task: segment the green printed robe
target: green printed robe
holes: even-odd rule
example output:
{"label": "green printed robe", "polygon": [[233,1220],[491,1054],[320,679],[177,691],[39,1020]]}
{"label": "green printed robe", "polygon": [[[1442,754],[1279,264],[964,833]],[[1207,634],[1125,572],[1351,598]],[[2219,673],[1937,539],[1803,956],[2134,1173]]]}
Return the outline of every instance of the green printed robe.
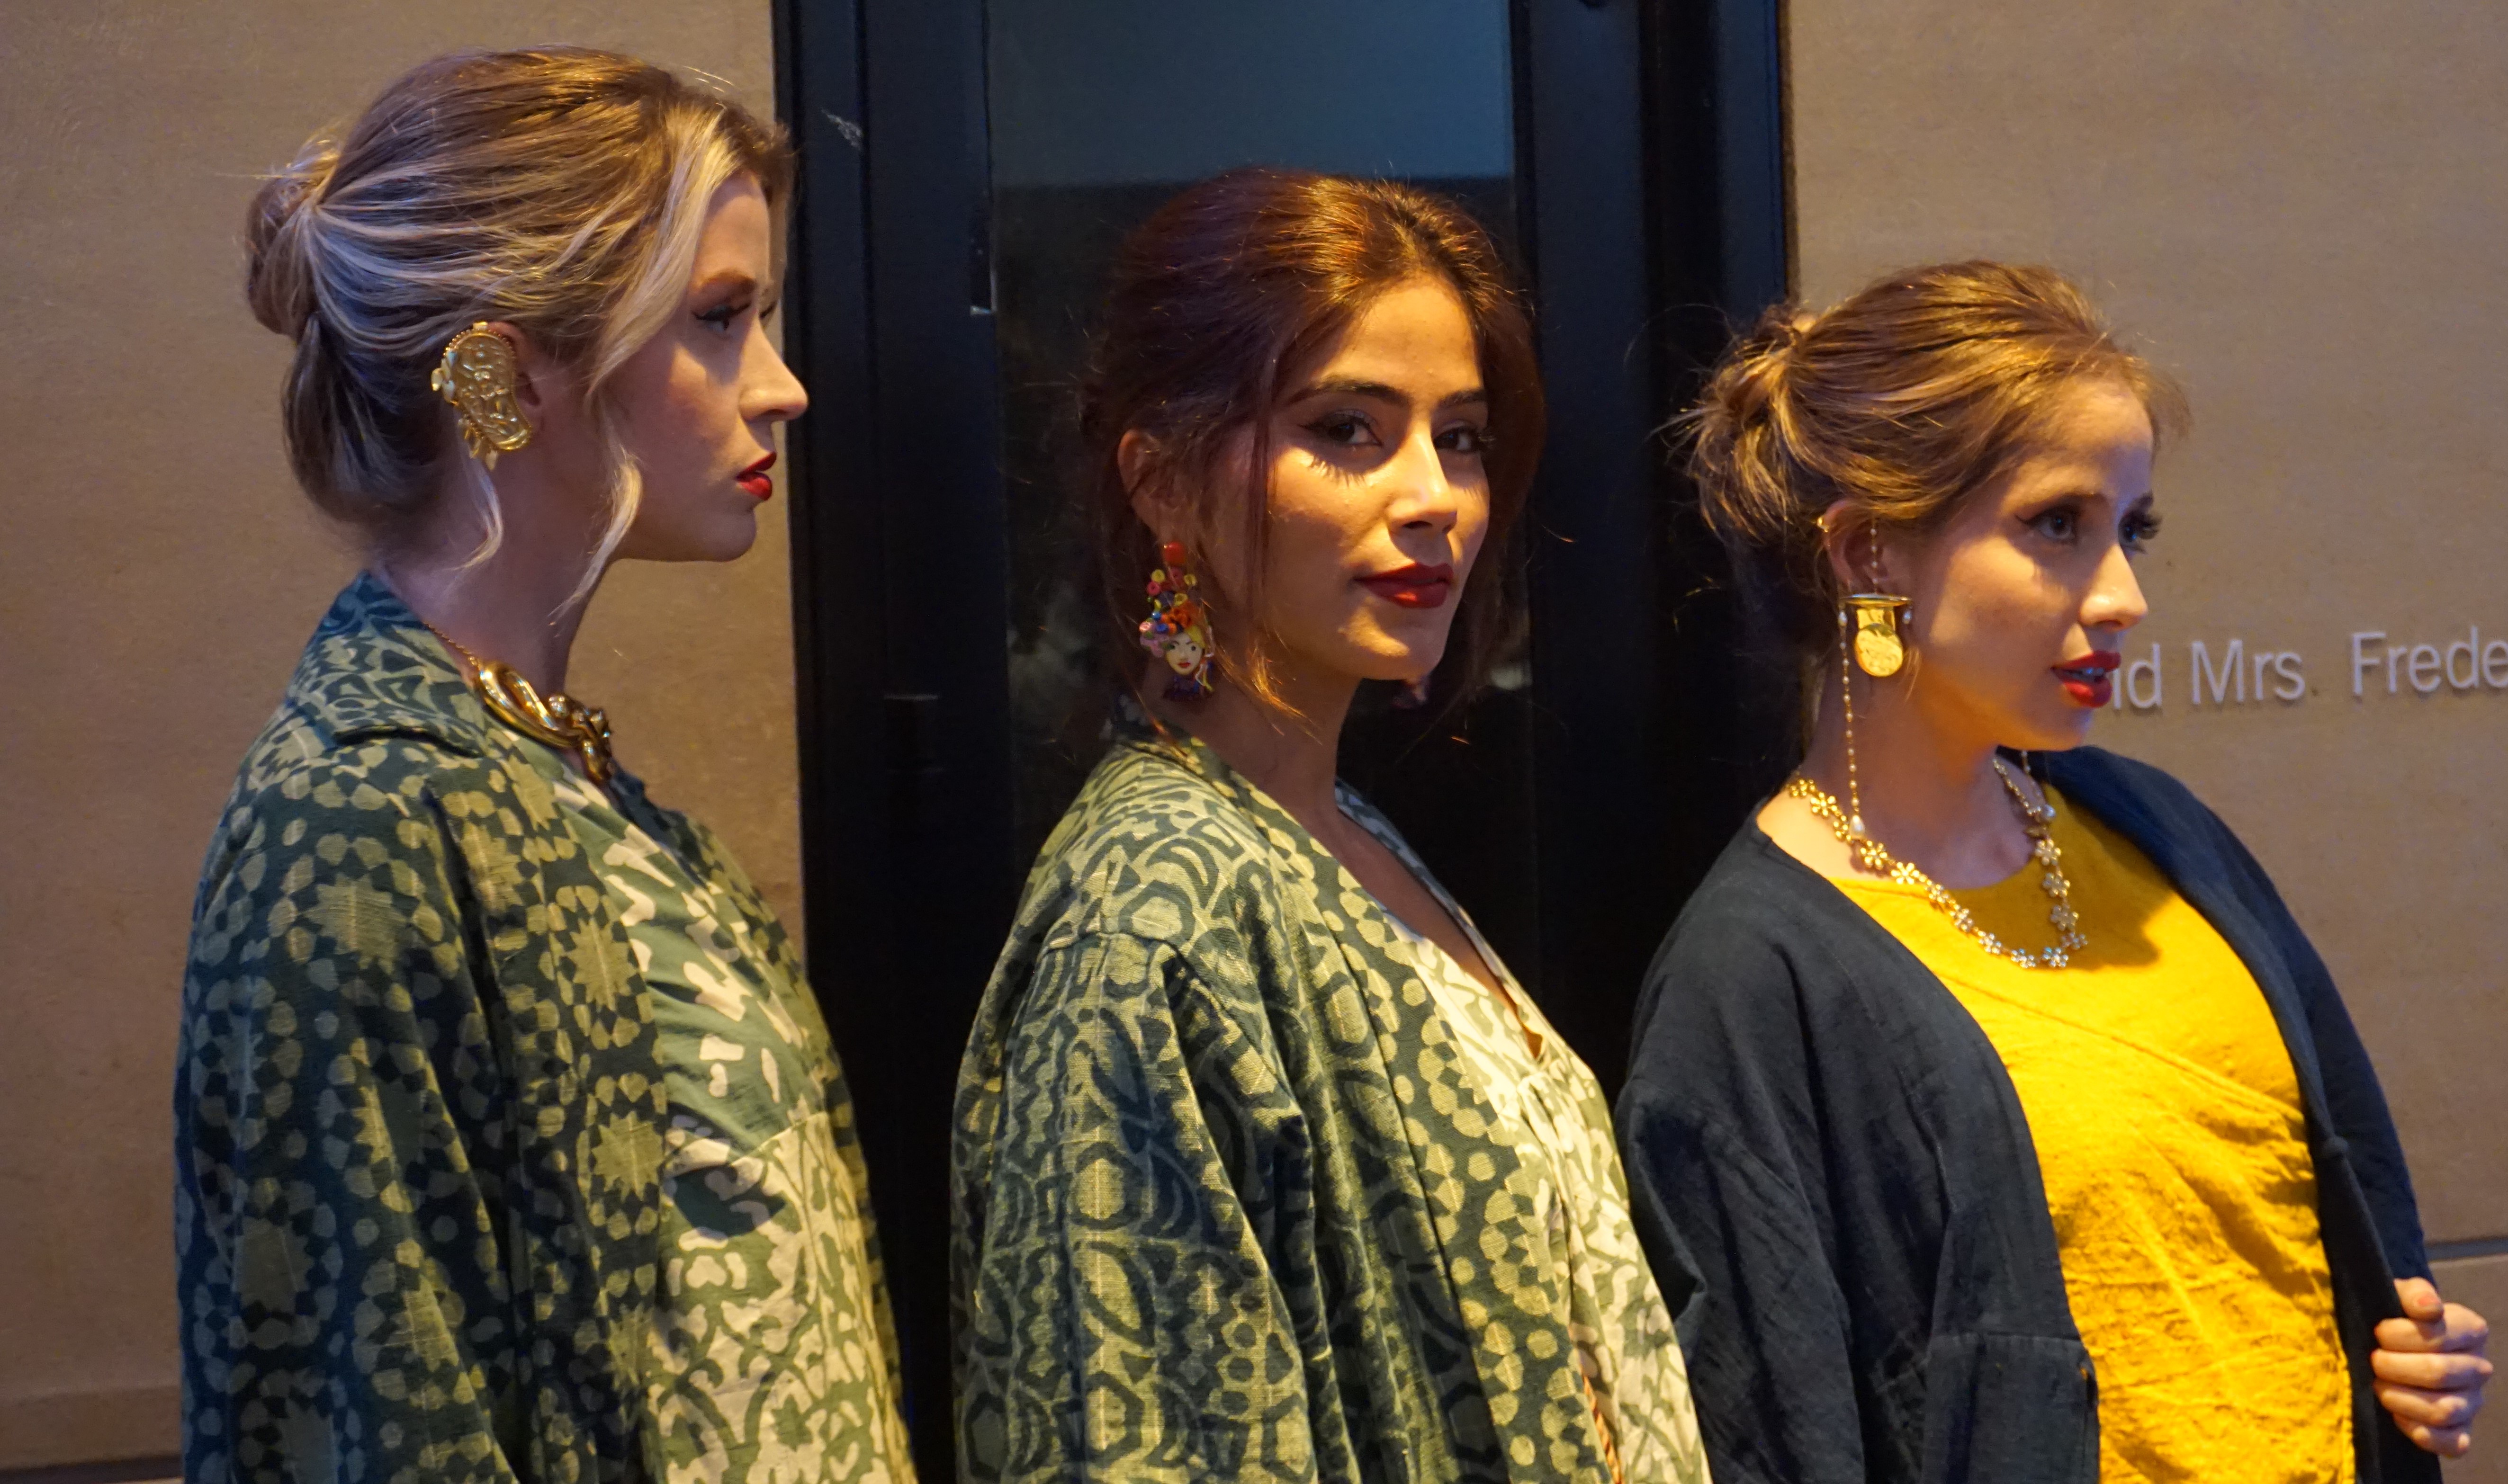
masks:
{"label": "green printed robe", "polygon": [[[953,1308],[961,1473],[970,1480],[1604,1481],[1609,1477],[1566,1324],[1542,1281],[1536,1193],[1381,907],[1292,817],[1194,740],[1120,739],[1045,848],[973,1031],[954,1113]],[[1345,789],[1342,806],[1429,881],[1388,823]]]}
{"label": "green printed robe", "polygon": [[524,747],[607,887],[612,912],[626,929],[657,1036],[670,1120],[662,1132],[661,1272],[652,1316],[647,1395],[665,1484],[914,1484],[865,1233],[867,1199],[842,1151],[850,1109],[826,1103],[826,1028],[805,990],[776,970],[764,933],[772,921],[754,918],[722,882],[704,879],[666,842],[667,821],[572,773],[559,753],[527,742]]}
{"label": "green printed robe", "polygon": [[[651,1006],[620,918],[520,740],[489,718],[441,645],[380,582],[363,575],[345,590],[313,637],[279,710],[247,755],[208,855],[196,911],[177,1062],[175,1208],[186,1476],[203,1484],[335,1479],[362,1484],[631,1480],[659,1473],[647,1399],[662,1212],[664,1089]],[[755,948],[793,987],[806,984],[797,956],[749,881],[706,829],[657,806],[622,772],[611,790],[757,930]],[[842,1075],[805,995],[812,1057],[852,1190],[866,1190]],[[884,1364],[897,1353],[884,1295],[875,1316]],[[861,1213],[875,1296],[878,1262],[867,1207]]]}

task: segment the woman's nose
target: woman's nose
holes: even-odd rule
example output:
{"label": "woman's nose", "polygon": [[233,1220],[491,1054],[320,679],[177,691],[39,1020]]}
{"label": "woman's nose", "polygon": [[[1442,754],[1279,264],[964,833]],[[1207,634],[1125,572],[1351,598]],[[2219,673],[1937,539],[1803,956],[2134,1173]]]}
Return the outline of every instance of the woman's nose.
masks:
{"label": "woman's nose", "polygon": [[806,390],[774,345],[760,332],[758,359],[743,397],[743,416],[747,420],[790,421],[805,414],[809,400]]}
{"label": "woman's nose", "polygon": [[2121,545],[2112,546],[2103,561],[2084,607],[2083,620],[2085,627],[2130,628],[2147,616],[2148,605],[2132,563]]}
{"label": "woman's nose", "polygon": [[1435,446],[1433,433],[1425,431],[1406,439],[1396,455],[1391,473],[1398,484],[1397,524],[1408,525],[1432,525],[1440,529],[1451,527],[1459,516],[1460,502],[1456,485],[1449,475],[1443,454]]}

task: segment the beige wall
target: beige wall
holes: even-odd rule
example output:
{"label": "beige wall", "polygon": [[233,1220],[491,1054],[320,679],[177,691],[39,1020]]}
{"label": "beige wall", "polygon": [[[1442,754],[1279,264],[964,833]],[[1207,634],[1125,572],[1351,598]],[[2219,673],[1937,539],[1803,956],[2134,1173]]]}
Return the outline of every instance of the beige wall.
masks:
{"label": "beige wall", "polygon": [[[565,41],[610,46],[720,76],[761,111],[772,107],[769,0],[9,0],[0,66],[0,812],[10,843],[0,857],[0,1468],[172,1452],[175,1359],[169,1232],[171,1053],[190,904],[202,852],[238,758],[274,706],[302,642],[354,561],[310,515],[284,473],[275,404],[286,344],[253,324],[240,302],[237,231],[256,177],[325,121],[352,112],[399,69],[448,48]],[[797,921],[798,877],[787,562],[779,500],[754,555],[726,568],[622,569],[597,603],[577,649],[576,687],[610,710],[625,758],[662,796],[718,825],[788,917]]]}
{"label": "beige wall", "polygon": [[[1790,0],[1789,76],[1800,292],[1826,304],[1891,267],[1977,254],[2048,263],[2077,276],[2191,392],[2197,431],[2158,468],[2166,528],[2142,567],[2154,616],[2125,647],[2137,659],[2162,646],[2160,705],[2111,714],[2093,740],[2173,770],[2227,817],[2265,862],[2334,968],[2381,1069],[2412,1157],[2431,1239],[2477,1251],[2508,1231],[2508,1019],[2500,927],[2508,914],[2508,689],[2482,683],[2415,694],[2406,661],[2389,696],[2382,663],[2352,697],[2350,635],[2377,630],[2405,644],[2508,636],[2508,501],[2501,489],[2508,358],[2508,10],[2429,0],[2341,7],[2183,0],[2176,5],[1982,6],[1951,0]],[[2213,665],[2233,637],[2246,651],[2298,652],[2305,698],[2231,701],[2194,705],[2189,644],[2201,640]],[[2442,1281],[2508,1323],[2508,1257],[2443,1263]],[[2508,1481],[2508,1434],[2451,1476]]]}

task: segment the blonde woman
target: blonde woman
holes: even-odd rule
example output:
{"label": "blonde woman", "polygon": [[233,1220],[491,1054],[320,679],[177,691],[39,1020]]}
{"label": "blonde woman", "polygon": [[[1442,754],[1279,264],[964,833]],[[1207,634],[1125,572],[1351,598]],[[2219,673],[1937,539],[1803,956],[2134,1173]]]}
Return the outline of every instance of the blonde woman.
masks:
{"label": "blonde woman", "polygon": [[177,1091],[177,1215],[187,1474],[204,1480],[902,1479],[907,1476],[893,1345],[846,1089],[795,954],[753,886],[705,828],[653,803],[612,757],[604,713],[566,694],[570,640],[604,571],[615,560],[731,561],[752,545],[777,428],[807,402],[760,325],[776,301],[776,222],[792,168],[782,136],[733,104],[646,62],[598,52],[539,51],[442,57],[395,82],[337,142],[318,140],[262,190],[249,216],[249,298],[260,320],[296,344],[282,403],[292,467],[316,505],[359,533],[371,557],[320,623],[277,712],[248,754],[203,870],[185,993]]}
{"label": "blonde woman", "polygon": [[2122,637],[2148,611],[2134,564],[2157,529],[2152,458],[2178,402],[2070,284],[2045,270],[1964,262],[1889,276],[1820,314],[1776,313],[1724,360],[1694,416],[1693,471],[1713,525],[1766,589],[1820,700],[1800,769],[1738,835],[1675,925],[1647,982],[1620,1123],[1641,1223],[1681,1328],[1717,1484],[2437,1481],[2437,1456],[2462,1453],[2489,1371],[2482,1319],[2434,1290],[2406,1163],[2372,1066],[2330,975],[2257,861],[2179,781],[2082,742],[2109,698]]}

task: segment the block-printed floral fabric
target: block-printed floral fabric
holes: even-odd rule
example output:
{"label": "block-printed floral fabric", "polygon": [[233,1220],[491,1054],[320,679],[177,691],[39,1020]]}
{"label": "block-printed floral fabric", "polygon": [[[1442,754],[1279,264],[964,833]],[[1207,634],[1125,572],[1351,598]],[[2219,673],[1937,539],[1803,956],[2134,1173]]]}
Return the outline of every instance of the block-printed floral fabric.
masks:
{"label": "block-printed floral fabric", "polygon": [[773,964],[763,928],[720,884],[701,879],[659,838],[666,824],[633,800],[611,800],[566,767],[554,751],[525,743],[577,840],[593,861],[625,928],[654,1019],[669,1115],[662,1136],[661,1278],[652,1330],[649,1417],[668,1484],[909,1484],[914,1476],[882,1335],[867,1251],[868,1198],[838,1156],[837,1121],[850,1121],[850,1106],[830,1101],[833,1065],[818,1006]]}
{"label": "block-printed floral fabric", "polygon": [[[1534,1235],[1539,1186],[1442,1028],[1427,984],[1397,950],[1383,910],[1295,820],[1196,741],[1132,733],[1120,739],[1046,846],[974,1028],[957,1101],[953,1171],[953,1290],[961,1471],[971,1480],[1606,1481],[1607,1465],[1568,1325],[1547,1278],[1520,1260]],[[1345,789],[1341,804],[1428,879],[1383,819]]]}
{"label": "block-printed floral fabric", "polygon": [[[381,582],[359,576],[319,624],[279,709],[247,755],[208,852],[196,910],[177,1057],[175,1228],[187,1478],[206,1484],[334,1479],[369,1484],[524,1480],[596,1484],[652,1476],[645,1389],[659,1256],[665,1097],[651,1014],[624,926],[519,738],[491,722],[446,652]],[[632,775],[612,787],[656,821],[676,853],[739,906],[765,957],[797,987],[799,960],[748,881],[702,827],[646,804]],[[835,1152],[856,1191],[865,1185],[846,1120]],[[830,1061],[827,1104],[850,1106]]]}
{"label": "block-printed floral fabric", "polygon": [[1497,1116],[1495,1133],[1519,1150],[1539,1187],[1538,1210],[1527,1229],[1524,1283],[1545,1282],[1562,1312],[1625,1480],[1707,1484],[1708,1468],[1678,1337],[1637,1234],[1608,1108],[1600,1084],[1475,930],[1469,936],[1509,998],[1493,995],[1441,948],[1397,919],[1389,919],[1395,946],[1429,985],[1443,1030]]}

